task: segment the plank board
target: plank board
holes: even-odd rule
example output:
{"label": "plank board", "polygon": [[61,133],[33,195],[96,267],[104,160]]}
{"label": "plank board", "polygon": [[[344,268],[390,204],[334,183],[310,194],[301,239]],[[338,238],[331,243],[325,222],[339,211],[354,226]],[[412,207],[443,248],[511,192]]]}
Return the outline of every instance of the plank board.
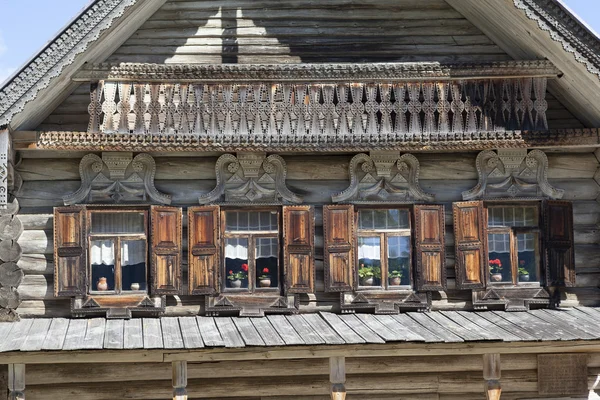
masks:
{"label": "plank board", "polygon": [[[39,351],[42,349],[44,342],[52,321],[51,319],[35,319],[30,329],[28,334],[20,348],[21,351]],[[5,336],[0,333],[0,337],[5,337]]]}
{"label": "plank board", "polygon": [[301,345],[306,343],[286,318],[286,316],[280,315],[271,315],[267,317],[267,318],[272,326],[283,341],[287,345]]}
{"label": "plank board", "polygon": [[143,337],[144,349],[158,349],[163,348],[163,341],[161,328],[160,319],[148,318],[143,318],[142,323]]}
{"label": "plank board", "polygon": [[491,311],[495,314],[522,327],[522,329],[527,331],[540,341],[564,340],[560,334],[551,326],[540,319],[528,314],[524,312],[517,315],[514,313],[507,312]]}
{"label": "plank board", "polygon": [[488,331],[480,326],[471,322],[470,320],[466,319],[456,312],[452,311],[444,311],[437,313],[430,313],[429,316],[437,316],[436,322],[445,321],[444,318],[452,323],[448,326],[452,331],[466,340],[477,340],[500,341],[504,339],[500,336]]}
{"label": "plank board", "polygon": [[243,318],[233,318],[233,322],[244,341],[247,346],[264,346],[265,343],[260,336],[252,323],[249,318]]}
{"label": "plank board", "polygon": [[[286,344],[280,336],[275,329],[273,325],[268,318],[252,318],[251,321],[261,338],[267,346],[282,346]],[[282,318],[284,316],[278,316]]]}
{"label": "plank board", "polygon": [[102,349],[104,341],[105,328],[106,318],[94,318],[86,320],[86,329],[83,341],[81,345],[81,349]]}
{"label": "plank board", "polygon": [[69,321],[69,325],[63,346],[63,350],[74,350],[81,349],[84,341],[87,327],[87,321],[84,319],[73,319]]}
{"label": "plank board", "polygon": [[33,319],[24,319],[17,322],[11,323],[14,324],[9,334],[0,341],[0,351],[4,352],[13,351],[19,350],[23,344],[31,327],[33,323]]}
{"label": "plank board", "polygon": [[397,323],[425,340],[425,342],[432,343],[445,341],[439,336],[414,320],[410,318],[408,314],[398,314],[396,315],[390,315]]}
{"label": "plank board", "polygon": [[237,329],[231,318],[227,317],[221,317],[219,318],[215,317],[214,320],[225,345],[225,347],[232,348],[245,347],[245,343],[243,339]]}
{"label": "plank board", "polygon": [[[561,318],[567,322],[576,326],[580,329],[584,330],[595,338],[600,338],[600,319],[589,318],[589,315],[577,309],[571,309],[566,310],[562,310],[558,312]],[[550,313],[551,317],[556,317],[557,311]],[[549,313],[551,312],[548,310],[544,310]]]}
{"label": "plank board", "polygon": [[320,315],[339,336],[343,338],[346,343],[365,343],[366,341],[359,335],[355,332],[345,323],[342,320],[338,315],[331,313],[321,312]]}
{"label": "plank board", "polygon": [[567,340],[581,340],[579,339],[589,340],[594,339],[594,336],[589,334],[584,330],[579,328],[579,326],[566,321],[558,315],[552,313],[548,313],[544,310],[530,310],[528,313],[542,320],[556,328],[558,333]]}
{"label": "plank board", "polygon": [[120,319],[111,319],[106,321],[104,340],[104,349],[123,349],[124,345],[124,320]]}
{"label": "plank board", "polygon": [[186,349],[190,349],[203,348],[204,346],[197,322],[195,317],[179,317],[179,323],[183,339],[184,345]]}
{"label": "plank board", "polygon": [[462,338],[449,331],[444,327],[440,325],[432,319],[423,313],[417,313],[413,312],[411,313],[407,313],[407,316],[414,320],[417,323],[425,328],[429,331],[434,333],[436,336],[440,337],[442,342],[455,343],[459,343],[464,341]]}
{"label": "plank board", "polygon": [[385,340],[373,330],[369,327],[353,314],[348,314],[344,315],[340,315],[339,318],[343,321],[355,332],[360,336],[368,343],[385,343]]}
{"label": "plank board", "polygon": [[404,325],[400,323],[390,315],[380,315],[358,314],[356,315],[366,323],[368,321],[369,325],[373,328],[380,326],[384,328],[379,328],[376,332],[381,335],[387,334],[389,336],[384,339],[391,341],[400,341],[423,342],[427,340],[424,337],[416,333]]}
{"label": "plank board", "polygon": [[62,318],[53,318],[44,342],[42,346],[42,350],[61,350],[63,347],[69,325],[69,320]]}
{"label": "plank board", "polygon": [[310,324],[314,331],[318,332],[319,336],[320,336],[324,339],[326,344],[342,344],[346,343],[342,337],[337,334],[323,319],[320,315],[314,314],[304,314],[300,316],[309,324]]}
{"label": "plank board", "polygon": [[142,321],[141,319],[132,319],[124,321],[124,349],[139,349],[144,348],[143,334]]}
{"label": "plank board", "polygon": [[198,316],[196,318],[201,336],[204,343],[207,347],[219,347],[226,346],[217,327],[213,318],[211,317],[204,317]]}
{"label": "plank board", "polygon": [[520,336],[515,335],[511,332],[500,327],[486,319],[481,317],[476,314],[472,312],[464,311],[458,311],[455,313],[472,323],[477,325],[489,332],[499,337],[504,341],[513,342],[524,341]]}
{"label": "plank board", "polygon": [[524,341],[536,341],[537,338],[527,331],[523,329],[519,326],[499,316],[488,311],[489,312],[480,312],[474,313],[478,316],[482,318],[487,320],[494,325],[512,333],[512,334],[520,337]]}
{"label": "plank board", "polygon": [[286,319],[306,344],[311,345],[315,345],[322,344],[326,343],[325,339],[321,336],[309,322],[301,315],[292,315],[285,317]]}
{"label": "plank board", "polygon": [[160,317],[160,322],[164,347],[166,349],[184,349],[184,343],[178,319],[177,317]]}

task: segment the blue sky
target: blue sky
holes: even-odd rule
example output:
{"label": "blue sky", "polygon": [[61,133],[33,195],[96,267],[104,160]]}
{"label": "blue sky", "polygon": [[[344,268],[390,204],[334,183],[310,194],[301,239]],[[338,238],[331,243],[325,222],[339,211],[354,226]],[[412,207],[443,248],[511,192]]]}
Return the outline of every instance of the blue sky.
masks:
{"label": "blue sky", "polygon": [[[4,80],[38,51],[61,29],[88,4],[90,0],[0,0],[0,86]],[[562,0],[596,32],[600,32],[600,0]]]}

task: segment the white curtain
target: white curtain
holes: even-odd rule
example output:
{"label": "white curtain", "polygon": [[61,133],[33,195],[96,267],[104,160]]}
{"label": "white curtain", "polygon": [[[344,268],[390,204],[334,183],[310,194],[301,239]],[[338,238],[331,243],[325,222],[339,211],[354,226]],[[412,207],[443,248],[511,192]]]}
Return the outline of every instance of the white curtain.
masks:
{"label": "white curtain", "polygon": [[274,238],[257,238],[256,245],[256,258],[269,258],[271,257],[278,258],[278,240]]}
{"label": "white curtain", "polygon": [[91,257],[91,263],[94,265],[99,265],[103,264],[108,265],[115,265],[115,259],[114,244],[112,240],[95,240],[92,242]]}
{"label": "white curtain", "polygon": [[[91,263],[94,265],[115,265],[115,259],[114,242],[111,240],[95,240],[92,242],[91,257]],[[146,245],[145,241],[123,241],[121,254],[122,260],[122,266],[132,265],[145,262],[146,250]]]}
{"label": "white curtain", "polygon": [[388,242],[388,257],[390,258],[409,257],[409,244],[410,242],[408,236],[396,236],[392,237],[389,237]]}
{"label": "white curtain", "polygon": [[139,241],[132,241],[122,242],[122,252],[121,250],[122,266],[134,265],[145,262],[146,250],[146,242],[138,240]]}
{"label": "white curtain", "polygon": [[359,237],[358,256],[359,259],[363,259],[380,260],[381,256],[381,249],[380,238],[376,237]]}
{"label": "white curtain", "polygon": [[248,239],[226,239],[225,258],[235,259],[248,260]]}

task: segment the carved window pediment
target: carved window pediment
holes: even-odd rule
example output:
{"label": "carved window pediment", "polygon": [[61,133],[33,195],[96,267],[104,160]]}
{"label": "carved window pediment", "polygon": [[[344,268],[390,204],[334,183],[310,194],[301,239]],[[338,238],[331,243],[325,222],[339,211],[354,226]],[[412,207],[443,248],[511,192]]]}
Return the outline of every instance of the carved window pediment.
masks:
{"label": "carved window pediment", "polygon": [[540,150],[512,149],[500,149],[496,151],[488,150],[480,152],[476,160],[476,166],[479,180],[476,186],[462,194],[463,200],[488,199],[508,199],[521,198],[544,199],[561,199],[564,194],[564,190],[556,188],[549,184],[547,179],[548,167],[548,160],[546,154]]}
{"label": "carved window pediment", "polygon": [[272,155],[268,156],[264,153],[240,152],[235,155],[229,154],[222,155],[216,162],[216,168],[217,186],[210,193],[200,196],[199,200],[200,204],[219,202],[238,204],[268,204],[301,203],[303,198],[289,191],[285,183],[287,172],[286,162],[278,155]]}
{"label": "carved window pediment", "polygon": [[353,157],[349,165],[350,186],[342,192],[332,196],[333,202],[378,202],[411,203],[417,201],[434,201],[434,196],[422,190],[418,181],[420,166],[417,158],[410,154],[401,155],[399,151],[372,151],[369,155],[362,153]]}
{"label": "carved window pediment", "polygon": [[156,168],[154,159],[149,154],[138,154],[135,158],[131,152],[104,152],[101,157],[95,154],[88,154],[82,158],[79,169],[81,178],[81,185],[78,191],[62,198],[66,206],[81,203],[112,203],[145,202],[153,201],[157,203],[166,204],[171,204],[171,197],[158,191],[154,185],[154,179]]}

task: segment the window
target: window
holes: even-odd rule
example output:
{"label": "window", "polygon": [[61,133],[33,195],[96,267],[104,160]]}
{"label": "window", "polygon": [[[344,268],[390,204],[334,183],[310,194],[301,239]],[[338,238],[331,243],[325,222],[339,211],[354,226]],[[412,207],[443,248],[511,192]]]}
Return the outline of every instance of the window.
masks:
{"label": "window", "polygon": [[489,282],[493,284],[521,284],[540,281],[540,248],[539,209],[538,205],[523,206],[488,205],[487,209],[488,219],[488,248]]}
{"label": "window", "polygon": [[225,224],[224,239],[224,257],[225,281],[222,286],[224,291],[278,291],[280,287],[280,231],[279,227],[280,213],[278,209],[269,210],[237,211],[224,211]]}
{"label": "window", "polygon": [[96,210],[88,212],[88,221],[90,221],[88,240],[89,270],[89,292],[93,294],[119,294],[126,293],[147,292],[148,261],[147,234],[147,211],[105,211]]}
{"label": "window", "polygon": [[409,210],[403,209],[359,209],[358,214],[358,238],[357,249],[358,271],[358,281],[359,289],[367,289],[373,287],[384,289],[398,289],[402,287],[411,287],[411,231]]}

